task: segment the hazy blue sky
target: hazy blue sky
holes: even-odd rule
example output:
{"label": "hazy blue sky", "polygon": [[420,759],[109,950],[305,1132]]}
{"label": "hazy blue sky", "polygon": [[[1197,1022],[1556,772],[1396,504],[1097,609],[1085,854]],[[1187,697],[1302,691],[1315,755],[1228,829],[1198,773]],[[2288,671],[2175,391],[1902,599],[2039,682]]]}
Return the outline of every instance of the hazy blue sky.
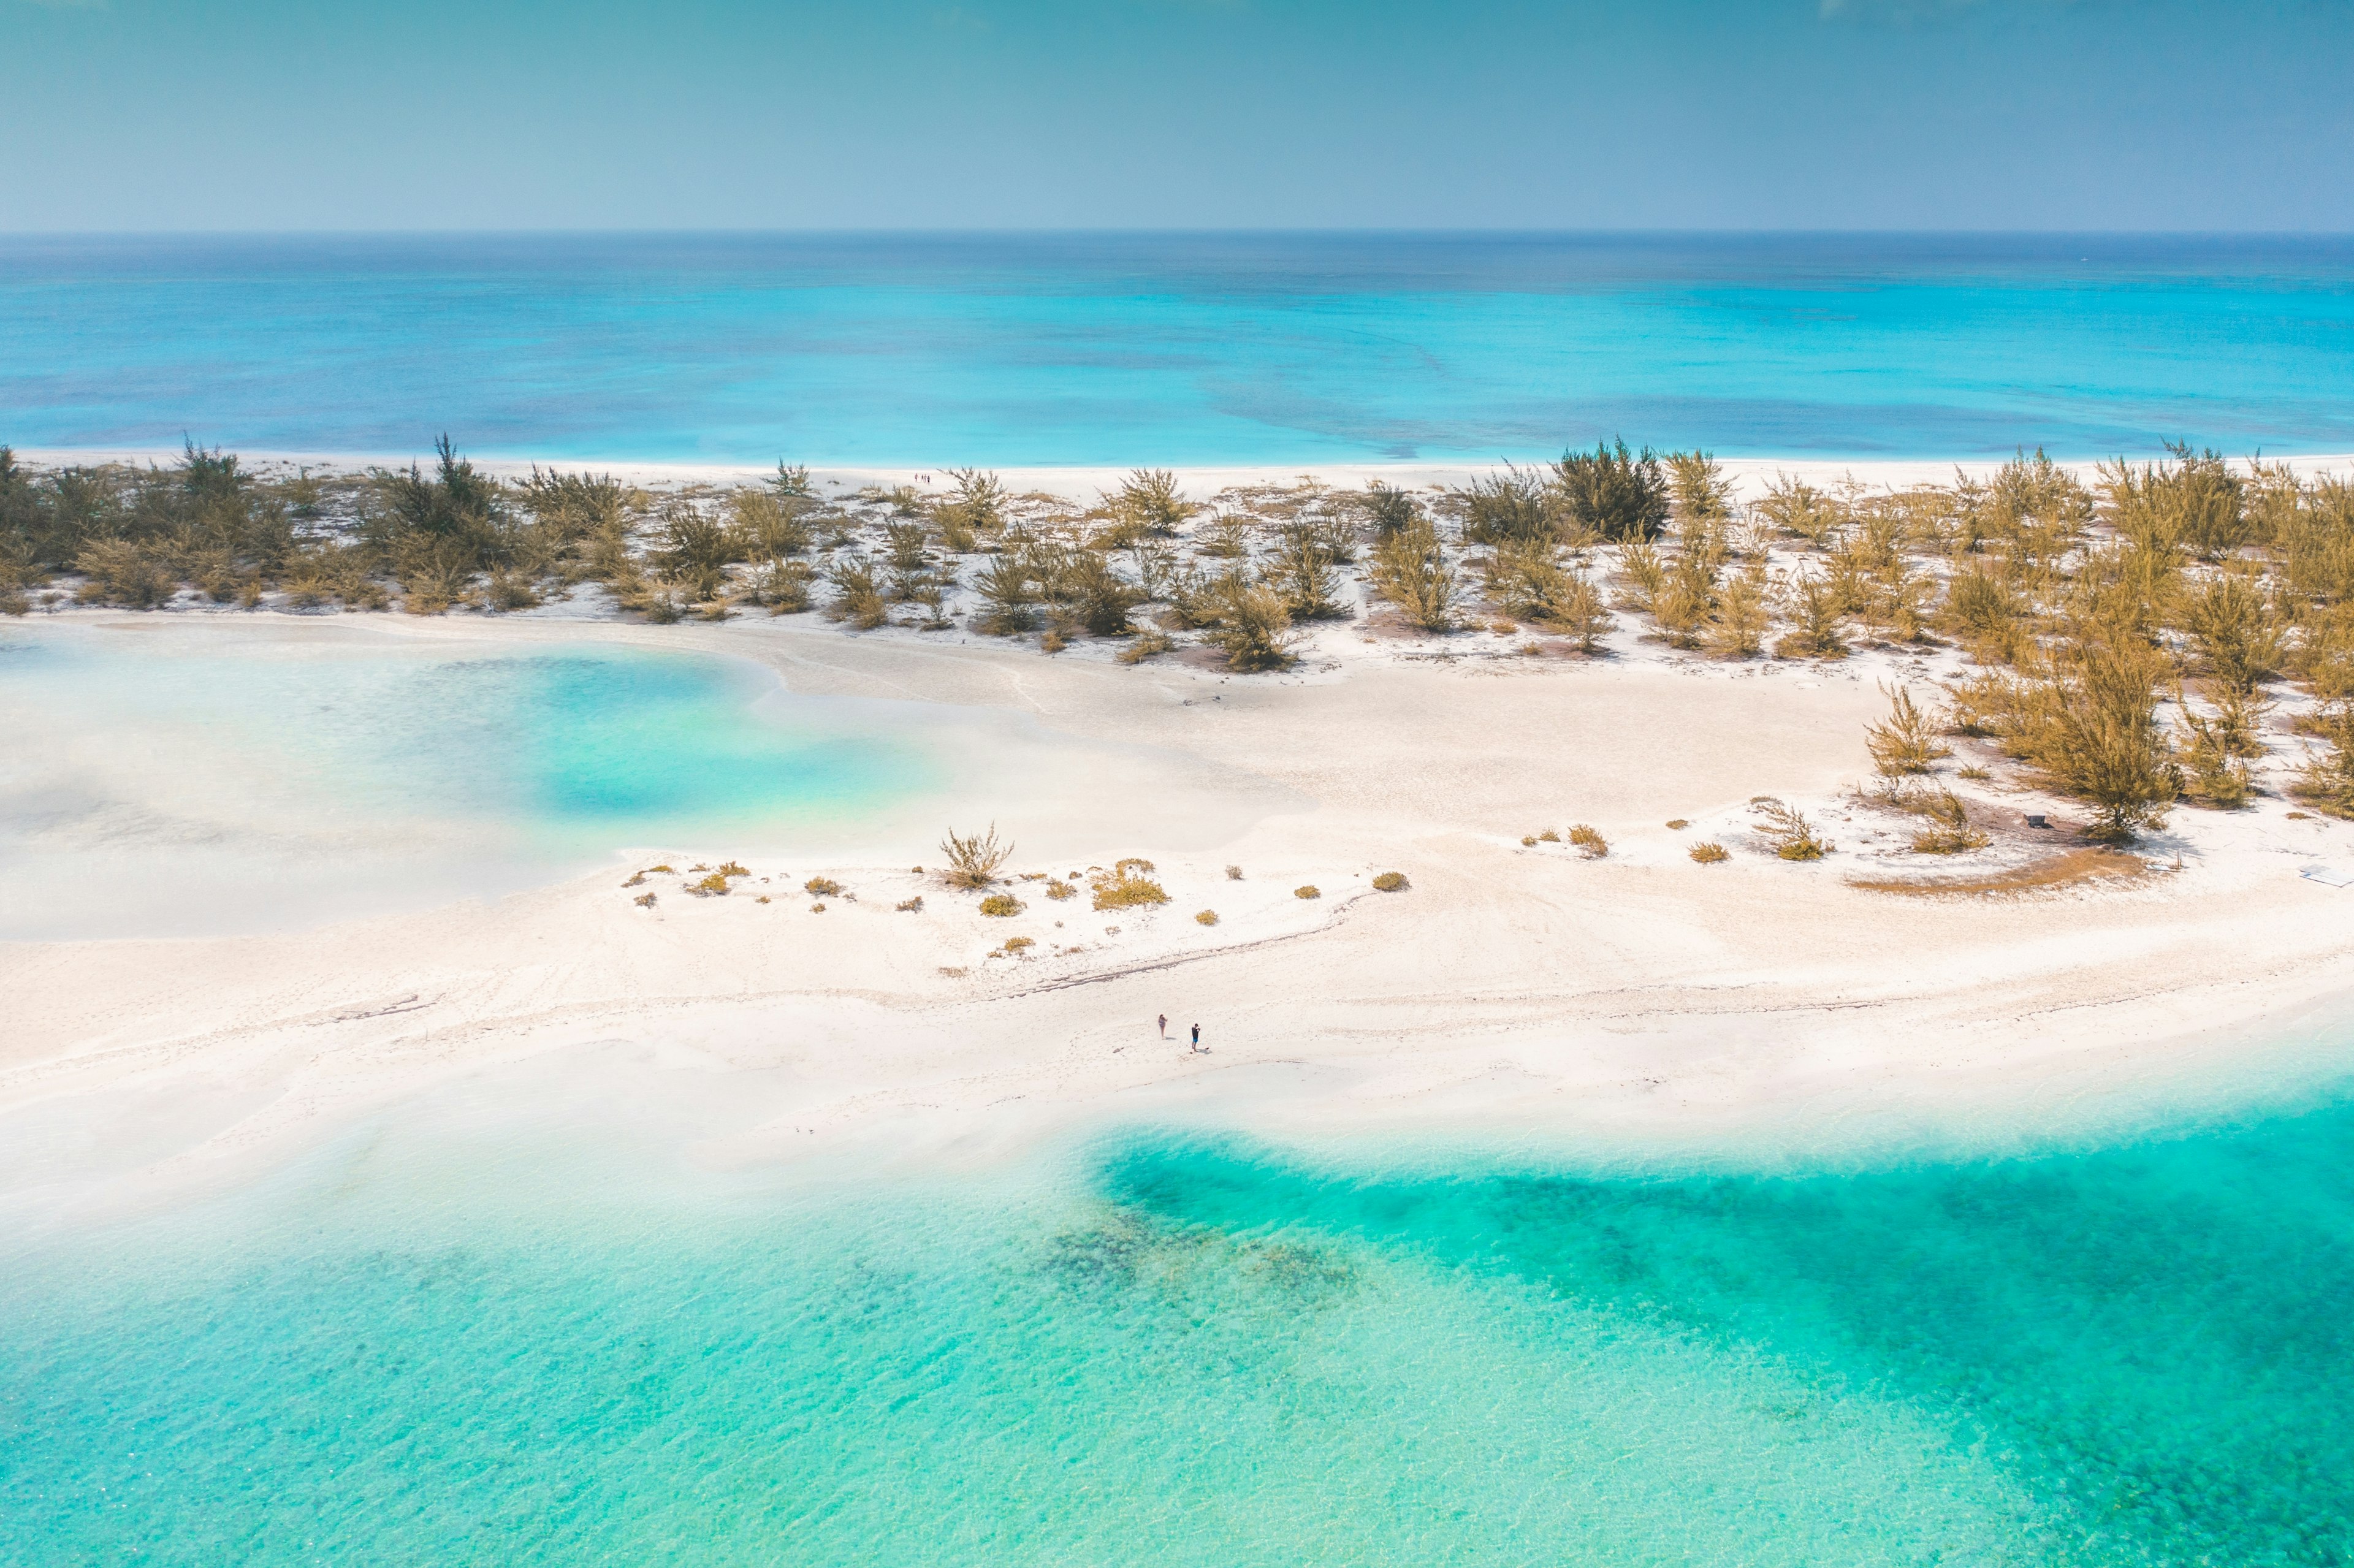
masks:
{"label": "hazy blue sky", "polygon": [[2354,228],[2354,0],[2249,0],[2238,5],[2083,0],[1661,0],[1653,4],[1289,0],[877,0],[853,5],[710,0],[339,4],[333,0],[0,0],[0,229],[187,228],[1093,227]]}

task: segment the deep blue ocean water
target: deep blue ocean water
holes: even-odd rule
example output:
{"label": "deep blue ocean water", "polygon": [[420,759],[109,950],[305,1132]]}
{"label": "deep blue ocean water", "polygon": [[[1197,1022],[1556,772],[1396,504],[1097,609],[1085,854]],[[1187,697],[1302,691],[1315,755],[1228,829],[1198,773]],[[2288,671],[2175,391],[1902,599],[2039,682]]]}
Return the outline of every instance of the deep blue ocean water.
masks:
{"label": "deep blue ocean water", "polygon": [[482,455],[860,465],[1239,464],[1543,458],[1606,436],[1742,455],[1964,458],[2042,445],[2065,457],[2153,452],[2170,437],[2273,453],[2354,451],[2354,239],[2076,237],[1477,237],[1415,236],[656,237],[0,239],[0,440],[29,448],[144,448],[197,442],[294,452],[420,453],[441,430]]}
{"label": "deep blue ocean water", "polygon": [[[1146,1130],[1008,1172],[648,1197],[642,1174],[516,1151],[504,1166],[404,1161],[398,1137],[373,1132],[268,1188],[164,1219],[0,1247],[0,1562],[1469,1564],[2343,1564],[2354,1536],[2354,1113],[2342,1106],[2052,1153],[1778,1175],[1508,1169],[1467,1155],[1437,1171]],[[533,1180],[563,1189],[556,1203],[505,1202]]]}

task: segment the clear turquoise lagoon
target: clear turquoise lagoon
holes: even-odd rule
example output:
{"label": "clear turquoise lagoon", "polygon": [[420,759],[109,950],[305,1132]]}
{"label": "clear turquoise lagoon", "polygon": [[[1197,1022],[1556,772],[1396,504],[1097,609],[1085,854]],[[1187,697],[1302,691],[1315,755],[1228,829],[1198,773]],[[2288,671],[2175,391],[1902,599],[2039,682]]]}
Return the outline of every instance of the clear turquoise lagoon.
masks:
{"label": "clear turquoise lagoon", "polygon": [[11,890],[0,936],[138,935],[290,923],[386,906],[504,892],[582,867],[632,845],[807,842],[938,790],[950,773],[933,731],[875,705],[793,695],[763,668],[738,660],[594,642],[420,642],[345,626],[252,630],[161,624],[0,629],[0,721],[15,739],[0,761],[0,885]]}
{"label": "clear turquoise lagoon", "polygon": [[[2343,1104],[2041,1154],[1770,1175],[1506,1165],[1462,1153],[1436,1167],[1140,1128],[991,1175],[663,1184],[629,1171],[545,1160],[402,1162],[377,1128],[258,1189],[151,1220],[0,1244],[0,1562],[23,1563],[1594,1564],[2342,1564],[2354,1546],[2354,1111]],[[562,1202],[510,1201],[531,1181],[563,1187]]]}
{"label": "clear turquoise lagoon", "polygon": [[2342,237],[1413,235],[685,236],[0,238],[0,441],[32,448],[175,448],[183,440],[291,452],[422,453],[444,429],[474,453],[580,459],[864,464],[1247,464],[1543,458],[1608,436],[1743,455],[1928,458],[1996,457],[2041,443],[2066,458],[2153,452],[2172,437],[2273,453],[2354,451],[2354,243]]}

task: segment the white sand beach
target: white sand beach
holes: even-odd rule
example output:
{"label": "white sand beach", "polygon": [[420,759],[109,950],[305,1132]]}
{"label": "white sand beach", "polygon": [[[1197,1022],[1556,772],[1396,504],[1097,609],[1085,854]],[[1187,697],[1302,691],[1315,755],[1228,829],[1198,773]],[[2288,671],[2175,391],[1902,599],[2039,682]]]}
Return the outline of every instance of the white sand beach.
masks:
{"label": "white sand beach", "polygon": [[[0,1181],[12,1206],[74,1169],[97,1178],[80,1196],[110,1204],[249,1171],[402,1097],[500,1071],[504,1094],[604,1073],[619,1103],[685,1091],[715,1109],[691,1159],[981,1157],[1083,1122],[1195,1115],[1289,1135],[1480,1128],[1560,1145],[1751,1143],[1800,1153],[1901,1129],[1918,1141],[2051,1128],[2228,1077],[2240,1096],[2332,1065],[2305,1025],[2309,1010],[2354,986],[2354,893],[2299,875],[2316,863],[2354,868],[2354,824],[2300,815],[2276,797],[2236,814],[2179,809],[2124,876],[2018,894],[1932,896],[1855,885],[1929,874],[1853,789],[1868,773],[1862,726],[1884,711],[1883,682],[1931,683],[1957,657],[1865,651],[1840,663],[1712,663],[1631,641],[1612,659],[1516,654],[1509,639],[1460,635],[1438,651],[1327,624],[1292,673],[1246,677],[1168,661],[1122,668],[1084,645],[1054,659],[986,637],[844,633],[807,617],[659,629],[533,618],[368,618],[373,631],[494,644],[583,636],[658,641],[761,662],[794,691],[1011,710],[1098,749],[1152,748],[1282,786],[1299,808],[1255,813],[1210,848],[1180,773],[1159,789],[1069,790],[1051,816],[999,815],[1020,848],[1007,873],[1067,875],[1134,855],[1152,860],[1172,900],[1160,909],[1100,912],[1015,880],[1024,913],[991,920],[937,877],[936,833],[830,859],[771,855],[725,897],[685,897],[675,874],[622,887],[631,870],[741,855],[731,842],[647,845],[642,860],[508,897],[266,936],[1,945],[0,1113],[16,1131]],[[1979,858],[1997,868],[2052,860],[2026,810],[2073,821],[2072,805],[1998,782],[1967,786],[1998,842]],[[1751,798],[1772,793],[1805,807],[1840,848],[1814,864],[1776,860],[1749,833]],[[1603,859],[1523,837],[1582,821],[1606,837]],[[815,914],[801,883],[821,874],[848,889]],[[210,617],[224,639],[281,618]],[[1715,865],[1687,855],[1704,838],[1734,852]],[[1411,885],[1377,894],[1370,879],[1392,870]]]}

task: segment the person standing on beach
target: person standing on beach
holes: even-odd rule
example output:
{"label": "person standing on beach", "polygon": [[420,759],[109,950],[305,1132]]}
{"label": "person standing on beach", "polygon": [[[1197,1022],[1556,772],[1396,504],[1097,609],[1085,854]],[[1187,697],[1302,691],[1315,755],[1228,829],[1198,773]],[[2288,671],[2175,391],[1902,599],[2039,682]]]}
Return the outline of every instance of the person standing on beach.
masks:
{"label": "person standing on beach", "polygon": [[1167,1015],[1162,1013],[1158,1016],[1158,1028],[1161,1038],[1166,1038]]}
{"label": "person standing on beach", "polygon": [[1201,1050],[1200,1044],[1201,1026],[1196,1022],[1192,1025],[1191,1032],[1191,1044],[1189,1047],[1189,1054]]}

